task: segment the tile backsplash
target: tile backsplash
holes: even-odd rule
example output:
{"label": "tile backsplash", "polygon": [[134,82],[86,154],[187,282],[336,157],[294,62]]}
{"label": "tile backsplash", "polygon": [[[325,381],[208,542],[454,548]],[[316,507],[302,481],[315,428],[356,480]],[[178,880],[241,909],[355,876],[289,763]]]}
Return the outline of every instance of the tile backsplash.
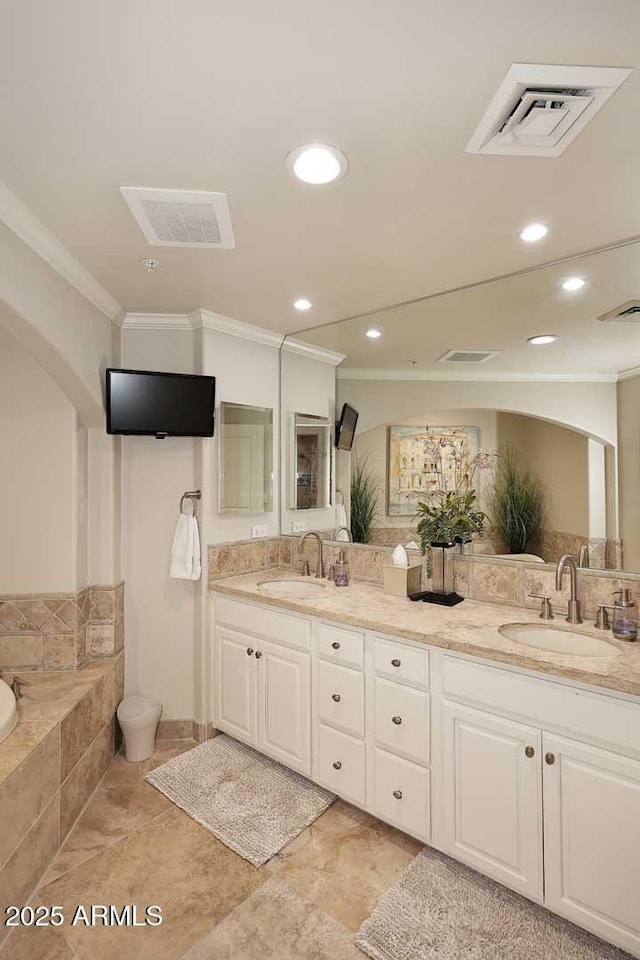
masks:
{"label": "tile backsplash", "polygon": [[[555,590],[555,565],[474,555],[456,555],[454,562],[456,590],[463,596],[471,599],[526,607],[538,613],[541,601],[530,595],[537,594],[549,596],[556,615],[566,614],[569,591],[569,572],[565,570],[562,591]],[[297,574],[301,560],[308,560],[312,574],[317,560],[317,546],[314,538],[308,538],[298,554],[299,537],[284,536],[257,541],[244,541],[209,546],[209,581],[274,567],[287,567]],[[613,591],[626,586],[640,607],[640,574],[622,573],[618,571],[589,568],[578,570],[578,588],[585,618],[595,619],[598,603],[614,603]],[[341,548],[347,555],[352,578],[381,584],[383,580],[383,565],[390,562],[393,545],[340,543],[326,539],[322,544],[326,571],[335,562]],[[421,556],[419,551],[408,551],[410,560],[414,562]],[[425,567],[423,571],[423,588],[429,588]]]}
{"label": "tile backsplash", "polygon": [[76,593],[62,594],[0,595],[0,670],[41,671],[76,670],[88,660],[114,656],[124,647],[124,583],[111,586],[90,586]]}

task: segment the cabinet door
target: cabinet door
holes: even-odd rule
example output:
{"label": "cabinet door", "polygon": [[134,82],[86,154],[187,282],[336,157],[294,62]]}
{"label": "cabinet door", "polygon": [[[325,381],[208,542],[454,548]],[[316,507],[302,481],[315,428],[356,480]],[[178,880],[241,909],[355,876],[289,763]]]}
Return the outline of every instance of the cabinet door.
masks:
{"label": "cabinet door", "polygon": [[218,658],[218,709],[217,726],[222,730],[251,745],[257,745],[257,665],[254,655],[257,645],[255,639],[235,631],[220,627],[216,630]]}
{"label": "cabinet door", "polygon": [[258,745],[260,750],[287,766],[306,775],[310,775],[310,741],[311,737],[310,710],[310,655],[269,641],[260,640],[258,649],[259,725]]}
{"label": "cabinet door", "polygon": [[552,910],[640,957],[640,762],[613,753],[545,733],[543,740],[544,755],[543,780],[545,842],[545,902]]}
{"label": "cabinet door", "polygon": [[491,877],[534,900],[542,900],[541,732],[520,723],[445,701],[442,710],[442,848],[448,853]]}

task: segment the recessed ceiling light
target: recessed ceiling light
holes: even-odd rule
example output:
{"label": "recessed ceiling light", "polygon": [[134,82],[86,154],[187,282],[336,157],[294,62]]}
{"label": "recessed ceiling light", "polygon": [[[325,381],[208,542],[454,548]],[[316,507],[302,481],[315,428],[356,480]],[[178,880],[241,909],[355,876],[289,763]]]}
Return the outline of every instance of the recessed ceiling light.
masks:
{"label": "recessed ceiling light", "polygon": [[544,345],[549,344],[557,340],[559,338],[555,335],[539,335],[530,338],[526,341],[534,345]]}
{"label": "recessed ceiling light", "polygon": [[522,230],[520,234],[521,239],[526,242],[535,242],[541,240],[548,232],[548,228],[540,223],[533,223]]}
{"label": "recessed ceiling light", "polygon": [[576,291],[580,289],[584,286],[586,281],[580,277],[568,277],[562,284],[562,288],[566,291],[572,292]]}
{"label": "recessed ceiling light", "polygon": [[295,300],[293,304],[294,308],[300,311],[305,311],[309,310],[312,306],[312,302],[305,298],[300,298]]}
{"label": "recessed ceiling light", "polygon": [[144,258],[140,261],[145,270],[149,273],[155,273],[159,266],[159,262],[157,259],[149,258]]}
{"label": "recessed ceiling light", "polygon": [[341,151],[334,147],[321,144],[309,144],[291,151],[286,160],[286,164],[289,170],[299,179],[307,183],[317,185],[326,184],[342,178],[348,170],[348,162],[346,157]]}
{"label": "recessed ceiling light", "polygon": [[366,336],[371,339],[377,339],[381,337],[381,331],[374,328],[372,328],[366,331]]}

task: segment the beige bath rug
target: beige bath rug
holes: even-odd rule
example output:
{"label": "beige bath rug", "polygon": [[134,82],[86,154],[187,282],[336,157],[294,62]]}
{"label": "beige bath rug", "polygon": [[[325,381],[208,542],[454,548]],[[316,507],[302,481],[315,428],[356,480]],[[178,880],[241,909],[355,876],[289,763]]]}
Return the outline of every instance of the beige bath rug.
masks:
{"label": "beige bath rug", "polygon": [[323,813],[334,800],[335,796],[273,760],[224,735],[220,735],[150,771],[145,779],[230,848],[255,866],[262,866]]}
{"label": "beige bath rug", "polygon": [[551,960],[631,960],[629,955],[584,932],[579,928],[470,869],[431,849],[425,849],[413,861],[400,879],[389,889],[356,935],[356,945],[373,960]]}

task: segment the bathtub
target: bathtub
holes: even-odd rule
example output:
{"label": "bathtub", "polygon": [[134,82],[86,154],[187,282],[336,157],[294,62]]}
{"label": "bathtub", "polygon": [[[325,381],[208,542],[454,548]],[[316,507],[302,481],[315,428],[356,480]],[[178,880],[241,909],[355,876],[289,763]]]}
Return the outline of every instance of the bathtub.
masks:
{"label": "bathtub", "polygon": [[11,689],[4,681],[0,680],[0,742],[10,735],[15,727],[17,722],[17,704],[13,693]]}

